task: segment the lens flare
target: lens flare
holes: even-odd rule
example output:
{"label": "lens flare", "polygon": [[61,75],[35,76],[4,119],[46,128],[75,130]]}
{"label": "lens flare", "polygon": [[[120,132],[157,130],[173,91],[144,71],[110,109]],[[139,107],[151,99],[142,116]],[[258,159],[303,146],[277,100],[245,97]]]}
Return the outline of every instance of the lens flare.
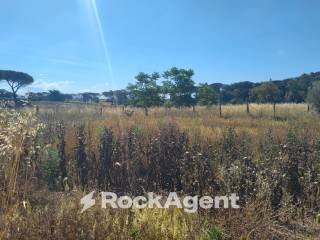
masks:
{"label": "lens flare", "polygon": [[111,85],[113,85],[114,81],[113,69],[112,68],[111,60],[105,35],[101,21],[100,15],[98,9],[96,2],[96,0],[82,0],[80,1],[84,1],[86,8],[90,11],[90,15],[94,18],[94,24],[96,28],[96,30],[99,36],[102,47],[103,47],[104,55],[106,61],[109,78]]}

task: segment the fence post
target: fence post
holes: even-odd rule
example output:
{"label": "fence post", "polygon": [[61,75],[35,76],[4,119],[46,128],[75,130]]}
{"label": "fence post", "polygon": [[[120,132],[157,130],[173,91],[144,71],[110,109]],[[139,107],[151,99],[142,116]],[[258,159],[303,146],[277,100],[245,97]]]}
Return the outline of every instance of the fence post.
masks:
{"label": "fence post", "polygon": [[57,103],[55,106],[55,114],[57,114],[59,109],[59,107]]}
{"label": "fence post", "polygon": [[40,106],[36,105],[36,115],[40,114],[39,113],[39,107]]}

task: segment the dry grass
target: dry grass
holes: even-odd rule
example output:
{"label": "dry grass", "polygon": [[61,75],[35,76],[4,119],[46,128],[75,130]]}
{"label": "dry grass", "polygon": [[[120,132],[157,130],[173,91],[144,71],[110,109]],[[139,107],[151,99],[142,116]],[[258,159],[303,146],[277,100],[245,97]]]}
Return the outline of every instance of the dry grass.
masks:
{"label": "dry grass", "polygon": [[[37,117],[34,109],[23,109],[20,113],[4,111],[0,114],[1,183],[0,238],[7,239],[203,239],[209,239],[208,231],[214,226],[220,226],[224,232],[224,239],[319,239],[320,227],[315,221],[320,209],[320,185],[320,125],[319,116],[309,111],[305,104],[277,104],[277,114],[274,120],[272,106],[251,104],[249,115],[244,105],[237,106],[233,105],[223,106],[223,117],[221,118],[216,107],[209,108],[197,107],[195,112],[190,109],[170,109],[158,108],[150,109],[148,118],[141,109],[134,109],[131,117],[121,109],[100,105],[58,104],[47,103],[40,106]],[[213,195],[238,192],[243,200],[241,210],[200,211],[194,214],[189,214],[177,209],[163,210],[158,209],[128,210],[103,210],[95,208],[80,215],[79,199],[91,189],[111,190],[134,195],[148,191],[162,192],[175,191],[186,194]],[[62,181],[60,164],[63,157],[67,174],[67,181]],[[85,164],[87,171],[79,173],[79,164]],[[301,190],[296,190],[291,182],[297,180]],[[121,170],[117,169],[115,163],[121,163]],[[281,193],[281,199],[277,201],[276,195]],[[83,134],[79,131],[83,125]],[[175,169],[181,169],[177,175]]]}

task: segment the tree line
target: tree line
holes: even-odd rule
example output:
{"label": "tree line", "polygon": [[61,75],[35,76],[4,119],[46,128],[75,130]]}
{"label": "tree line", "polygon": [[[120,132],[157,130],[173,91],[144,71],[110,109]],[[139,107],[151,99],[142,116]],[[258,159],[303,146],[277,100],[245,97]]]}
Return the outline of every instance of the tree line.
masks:
{"label": "tree line", "polygon": [[[144,108],[146,116],[148,113],[148,108],[156,106],[175,107],[193,107],[197,105],[211,106],[215,104],[240,104],[253,102],[254,103],[273,103],[275,112],[275,104],[282,102],[297,103],[308,102],[312,103],[315,108],[320,112],[320,72],[300,75],[300,77],[287,79],[280,81],[275,81],[271,80],[261,83],[243,82],[235,83],[230,85],[222,84],[214,84],[202,83],[197,86],[193,80],[194,72],[192,69],[181,69],[174,67],[160,74],[156,72],[149,74],[141,72],[135,77],[136,82],[128,86],[126,90],[112,92],[104,92],[103,94],[110,97],[109,100],[114,104],[121,104]],[[247,111],[250,111],[248,106]]]}
{"label": "tree line", "polygon": [[[254,102],[259,103],[271,103],[275,104],[281,102],[299,103],[309,101],[320,111],[319,88],[320,72],[305,74],[298,77],[275,81],[271,80],[260,83],[247,82],[249,81],[235,83],[230,85],[218,83],[213,84],[203,83],[196,85],[193,79],[195,72],[191,69],[186,69],[174,67],[162,73],[157,72],[149,73],[139,72],[135,78],[135,82],[129,84],[125,90],[107,91],[102,93],[106,101],[114,105],[121,105],[139,107],[144,109],[146,116],[150,107],[163,106],[168,108],[173,107],[194,107],[198,105],[210,106],[218,103],[223,104],[238,104]],[[33,83],[33,79],[30,75],[20,72],[0,70],[0,81],[6,81],[12,92],[0,89],[0,99],[13,99],[16,105],[18,105],[18,90],[23,87]],[[102,94],[89,92],[78,94],[64,94],[57,90],[50,90],[49,92],[31,93],[27,93],[27,98],[31,101],[67,101],[76,99],[85,102],[99,102]]]}

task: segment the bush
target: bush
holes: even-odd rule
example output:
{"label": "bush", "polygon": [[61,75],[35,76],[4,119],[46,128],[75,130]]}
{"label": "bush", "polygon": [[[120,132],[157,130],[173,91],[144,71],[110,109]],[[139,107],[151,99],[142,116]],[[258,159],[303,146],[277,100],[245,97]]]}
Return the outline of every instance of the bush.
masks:
{"label": "bush", "polygon": [[164,107],[168,109],[170,109],[174,106],[172,101],[165,101],[164,103]]}
{"label": "bush", "polygon": [[320,113],[320,81],[316,82],[315,82],[310,90],[309,89],[308,96],[308,101],[317,111],[318,112]]}
{"label": "bush", "polygon": [[59,164],[60,160],[58,151],[57,150],[52,148],[47,148],[45,154],[45,160],[43,164],[43,170],[48,186],[49,190],[55,190],[57,189],[60,172],[59,169]]}
{"label": "bush", "polygon": [[224,235],[223,231],[220,227],[216,226],[213,226],[208,232],[208,240],[222,240],[224,239]]}

